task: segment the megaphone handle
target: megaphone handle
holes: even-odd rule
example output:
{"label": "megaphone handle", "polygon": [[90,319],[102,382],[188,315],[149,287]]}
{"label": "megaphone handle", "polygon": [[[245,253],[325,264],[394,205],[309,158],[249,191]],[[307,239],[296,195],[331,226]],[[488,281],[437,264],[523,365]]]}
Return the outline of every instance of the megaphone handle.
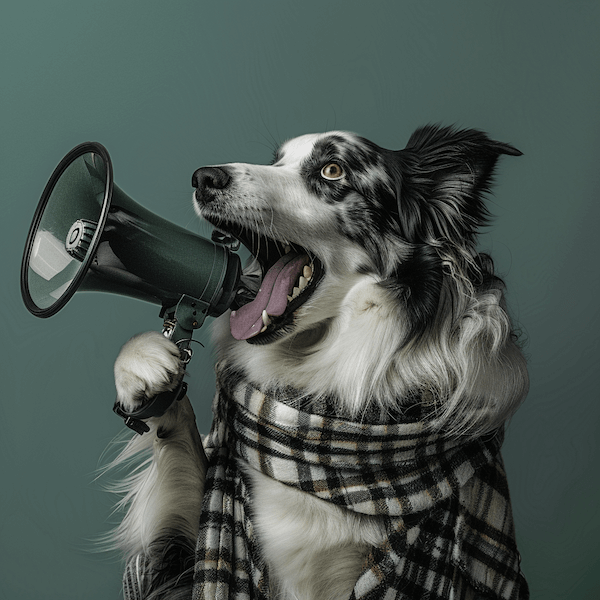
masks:
{"label": "megaphone handle", "polygon": [[201,327],[205,320],[211,305],[199,299],[186,295],[182,295],[177,305],[171,308],[161,310],[160,316],[164,318],[163,334],[169,339],[178,345],[182,349],[188,346],[193,334],[193,330]]}

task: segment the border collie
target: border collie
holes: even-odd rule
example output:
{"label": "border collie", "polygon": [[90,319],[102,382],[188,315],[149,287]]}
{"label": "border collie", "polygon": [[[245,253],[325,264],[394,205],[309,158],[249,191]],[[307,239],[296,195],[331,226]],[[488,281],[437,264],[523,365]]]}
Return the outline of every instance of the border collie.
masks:
{"label": "border collie", "polygon": [[[499,450],[503,428],[528,393],[528,371],[505,305],[503,281],[494,274],[492,259],[475,248],[478,231],[490,218],[484,203],[499,155],[521,155],[513,146],[492,140],[480,131],[430,125],[416,130],[402,151],[386,150],[355,134],[338,131],[300,136],[281,145],[269,166],[234,163],[198,169],[193,176],[194,206],[198,215],[245,245],[252,255],[243,272],[243,300],[215,322],[214,335],[218,356],[218,384],[213,431],[201,440],[188,398],[175,402],[163,416],[149,419],[150,432],[132,439],[115,462],[120,465],[135,457],[145,457],[120,486],[125,517],[112,538],[126,558],[126,598],[276,598],[280,600],[344,600],[351,598],[417,598],[526,597],[526,585],[515,562],[511,577],[496,564],[518,560],[508,498]],[[178,347],[156,331],[136,336],[123,347],[115,365],[117,403],[126,411],[134,411],[152,397],[179,384],[183,371]],[[479,536],[475,522],[486,522],[487,531]],[[503,521],[494,505],[501,501]]]}

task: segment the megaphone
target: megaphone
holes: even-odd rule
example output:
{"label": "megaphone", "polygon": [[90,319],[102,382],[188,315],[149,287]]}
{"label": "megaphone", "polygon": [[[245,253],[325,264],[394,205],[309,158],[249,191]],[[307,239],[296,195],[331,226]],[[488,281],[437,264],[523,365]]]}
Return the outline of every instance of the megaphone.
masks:
{"label": "megaphone", "polygon": [[95,142],[86,142],[72,149],[60,162],[50,177],[39,202],[28,235],[21,268],[21,293],[27,309],[37,317],[50,317],[62,309],[77,291],[100,291],[123,295],[161,305],[160,316],[164,319],[163,333],[184,349],[188,348],[194,330],[200,327],[207,316],[216,317],[226,311],[234,302],[240,282],[241,266],[239,256],[233,252],[239,247],[239,242],[216,231],[210,241],[158,216],[135,202],[114,183],[111,159],[105,147]]}
{"label": "megaphone", "polygon": [[224,237],[216,231],[212,241],[201,237],[160,217],[136,203],[113,182],[112,162],[105,147],[95,142],[88,142],[75,147],[61,160],[48,181],[35,212],[28,236],[22,262],[21,277],[21,291],[26,306],[33,315],[40,317],[52,316],[64,307],[76,291],[102,291],[128,296],[161,305],[161,316],[173,312],[185,296],[196,309],[195,328],[199,327],[206,316],[219,316],[232,304],[239,282],[241,269],[239,257],[231,251],[239,246],[237,240]]}

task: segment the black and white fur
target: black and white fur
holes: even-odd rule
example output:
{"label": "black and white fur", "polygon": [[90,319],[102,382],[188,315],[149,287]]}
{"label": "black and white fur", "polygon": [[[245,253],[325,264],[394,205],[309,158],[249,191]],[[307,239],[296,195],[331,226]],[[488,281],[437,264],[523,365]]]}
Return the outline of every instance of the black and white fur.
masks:
{"label": "black and white fur", "polygon": [[[194,174],[194,203],[198,214],[222,230],[238,236],[258,258],[247,271],[262,271],[289,247],[304,250],[313,260],[315,275],[287,315],[251,341],[237,341],[231,336],[227,313],[214,323],[217,354],[259,386],[293,386],[310,395],[335,397],[340,415],[358,419],[367,408],[379,408],[383,414],[401,409],[402,400],[418,397],[431,408],[431,426],[450,435],[477,436],[497,428],[513,414],[528,391],[528,375],[504,302],[502,281],[493,274],[492,259],[476,250],[476,234],[489,217],[484,202],[499,155],[520,155],[512,146],[494,141],[480,131],[430,126],[416,130],[403,151],[389,151],[353,134],[339,131],[290,139],[278,150],[272,165],[230,164],[201,169]],[[130,441],[117,463],[147,450],[146,460],[121,487],[126,515],[114,538],[127,558],[145,554],[151,561],[153,598],[190,597],[191,573],[179,575],[192,565],[206,462],[188,398],[172,407],[163,417],[149,420],[151,431]],[[355,514],[288,487],[248,468],[253,483],[251,497],[259,541],[279,600],[344,600],[349,597],[369,548],[385,537],[385,525],[376,518]],[[177,348],[160,334],[151,332],[135,337],[123,347],[115,366],[118,400],[126,410],[134,410],[148,397],[174,386],[182,374]]]}

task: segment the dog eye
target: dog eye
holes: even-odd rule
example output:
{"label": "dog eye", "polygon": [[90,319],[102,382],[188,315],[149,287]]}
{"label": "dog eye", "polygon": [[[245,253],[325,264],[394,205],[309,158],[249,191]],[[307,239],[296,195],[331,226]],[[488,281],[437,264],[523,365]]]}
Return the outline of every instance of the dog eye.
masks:
{"label": "dog eye", "polygon": [[324,179],[331,180],[337,180],[341,179],[345,175],[344,171],[341,166],[336,163],[330,163],[321,168],[321,175]]}

